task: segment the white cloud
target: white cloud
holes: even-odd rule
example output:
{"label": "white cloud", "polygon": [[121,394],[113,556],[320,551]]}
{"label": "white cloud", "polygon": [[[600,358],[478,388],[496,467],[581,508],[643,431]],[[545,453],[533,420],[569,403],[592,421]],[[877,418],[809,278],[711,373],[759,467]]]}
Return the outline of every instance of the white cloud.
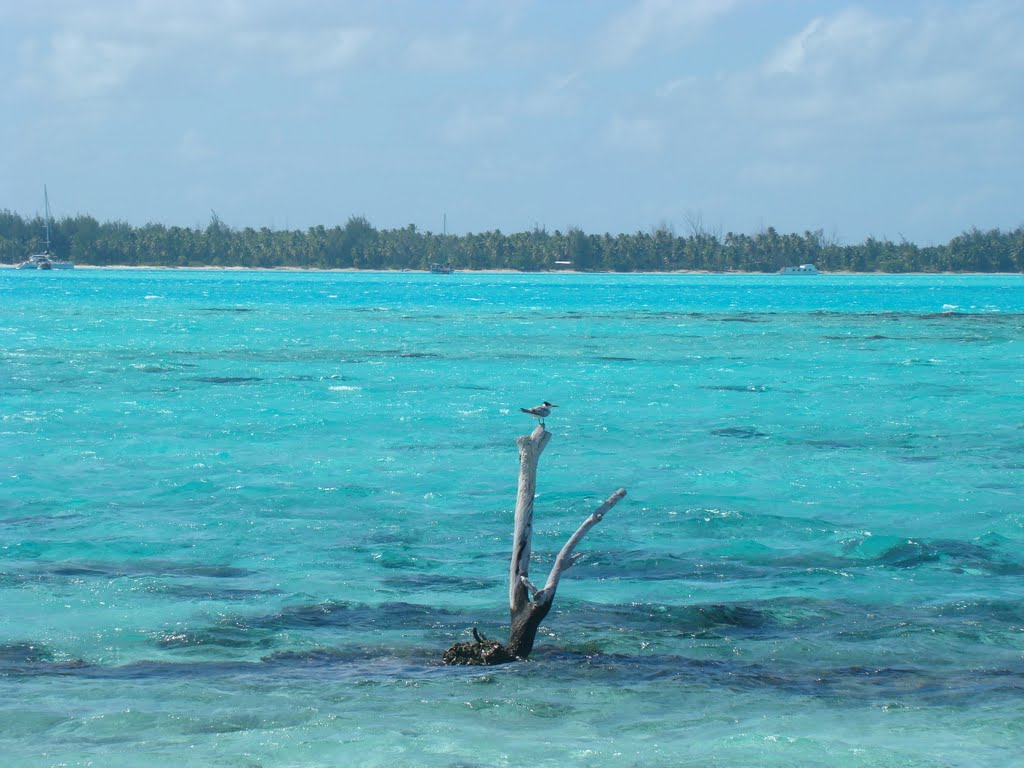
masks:
{"label": "white cloud", "polygon": [[[909,174],[958,158],[975,172],[1001,159],[1014,163],[1021,155],[1019,136],[1024,124],[1024,49],[1018,42],[1024,35],[1024,5],[996,0],[955,6],[930,7],[913,19],[855,8],[811,20],[763,57],[745,68],[720,71],[714,75],[667,80],[644,105],[648,117],[664,119],[667,149],[687,158],[698,145],[705,156],[717,157],[722,170],[751,181],[772,178],[797,183],[819,174],[872,166],[881,174]],[[800,170],[779,174],[773,164]]]}
{"label": "white cloud", "polygon": [[959,120],[979,113],[1006,110],[1023,96],[1024,60],[1018,36],[1024,33],[1024,8],[1001,2],[984,2],[961,7],[931,9],[923,19],[891,18],[855,8],[812,20],[804,29],[781,45],[748,81],[751,91],[769,93],[784,111],[794,109],[804,119],[852,119],[861,122],[917,121],[940,116]]}
{"label": "white cloud", "polygon": [[656,152],[662,149],[665,143],[665,127],[661,121],[647,118],[626,118],[619,115],[614,115],[609,122],[605,135],[607,144],[616,149],[637,152]]}
{"label": "white cloud", "polygon": [[676,78],[664,84],[656,89],[655,94],[659,99],[670,99],[686,92],[691,91],[696,87],[699,87],[700,81],[694,76],[689,76],[684,78]]}
{"label": "white cloud", "polygon": [[819,17],[814,19],[802,30],[781,45],[765,65],[764,72],[769,75],[784,74],[823,77],[865,63],[869,63],[895,44],[908,32],[909,21],[872,16],[862,9],[854,7],[843,11],[831,18]]}
{"label": "white cloud", "polygon": [[444,122],[441,133],[443,139],[451,143],[472,142],[495,139],[508,134],[511,130],[536,131],[535,123],[555,115],[562,117],[571,116],[578,108],[583,87],[581,79],[576,73],[549,78],[537,87],[522,94],[508,95],[503,98],[463,105]]}
{"label": "white cloud", "polygon": [[419,70],[446,71],[455,71],[467,69],[471,66],[476,58],[474,37],[465,31],[453,35],[435,36],[420,35],[413,39],[409,45],[407,55],[410,65]]}
{"label": "white cloud", "polygon": [[160,62],[175,62],[180,75],[188,70],[187,64],[202,59],[210,69],[204,70],[204,76],[212,77],[238,69],[240,58],[255,56],[261,64],[279,62],[282,68],[300,75],[315,75],[341,70],[353,63],[369,48],[374,32],[367,26],[328,23],[297,14],[292,15],[273,4],[227,0],[219,2],[136,0],[112,10],[110,6],[50,7],[48,21],[55,31],[45,43],[29,38],[23,44],[21,85],[37,89],[43,81],[66,98],[95,99],[114,94],[137,77],[147,66]]}
{"label": "white cloud", "polygon": [[23,71],[19,81],[24,88],[48,92],[52,89],[63,98],[85,100],[106,94],[126,83],[144,62],[147,54],[142,46],[130,42],[98,39],[94,39],[72,32],[63,32],[53,36],[48,47],[41,51],[38,46],[29,44],[22,48]]}
{"label": "white cloud", "polygon": [[717,18],[728,14],[739,4],[739,0],[638,0],[628,10],[611,20],[602,33],[599,45],[604,63],[613,66],[624,65],[647,45],[690,38]]}
{"label": "white cloud", "polygon": [[313,31],[307,30],[294,30],[281,35],[266,35],[262,48],[267,52],[280,52],[293,71],[304,74],[316,74],[341,70],[354,61],[365,51],[373,36],[372,30],[364,27],[337,27],[329,29]]}
{"label": "white cloud", "polygon": [[[1006,0],[982,0],[970,3],[916,6],[874,4],[869,8],[851,8],[803,21],[758,60],[706,75],[667,74],[660,87],[630,106],[648,118],[664,120],[664,157],[668,167],[713,169],[716,178],[730,180],[725,208],[758,207],[773,223],[803,217],[815,226],[863,219],[877,222],[905,220],[909,231],[940,233],[969,222],[998,220],[1005,205],[1006,181],[1024,161],[1024,45],[1024,5]],[[716,182],[702,179],[695,184],[705,194]],[[615,130],[621,136],[629,135],[622,121]],[[1002,202],[991,189],[1004,189]],[[971,194],[984,188],[988,197]]]}
{"label": "white cloud", "polygon": [[444,123],[441,131],[442,139],[452,143],[480,142],[493,139],[498,135],[504,132],[508,123],[507,112],[499,108],[492,109],[467,105],[463,105],[450,117]]}
{"label": "white cloud", "polygon": [[193,128],[189,128],[183,134],[178,143],[177,151],[179,156],[184,160],[194,162],[207,160],[215,156],[215,152],[202,138],[198,131]]}
{"label": "white cloud", "polygon": [[757,186],[776,190],[782,187],[797,187],[822,182],[820,169],[812,164],[798,161],[792,162],[774,162],[770,160],[756,160],[750,164],[739,169],[736,179],[739,183],[752,186]]}
{"label": "white cloud", "polygon": [[567,75],[552,77],[545,81],[541,86],[525,96],[521,101],[521,108],[524,113],[534,115],[567,114],[574,112],[578,106],[580,95],[584,88],[584,81],[578,73],[572,73]]}

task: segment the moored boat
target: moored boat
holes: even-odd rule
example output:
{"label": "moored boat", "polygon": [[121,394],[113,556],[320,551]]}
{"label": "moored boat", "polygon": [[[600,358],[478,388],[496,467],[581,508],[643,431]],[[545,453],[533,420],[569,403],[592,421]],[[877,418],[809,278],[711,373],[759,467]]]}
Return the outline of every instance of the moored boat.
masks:
{"label": "moored boat", "polygon": [[16,265],[16,269],[26,269],[48,270],[55,269],[74,269],[74,264],[70,261],[57,258],[50,253],[51,244],[50,231],[51,214],[48,199],[48,193],[44,184],[45,217],[44,222],[46,239],[44,253],[30,255],[26,260]]}
{"label": "moored boat", "polygon": [[53,263],[45,252],[44,254],[37,254],[29,256],[26,260],[16,265],[16,269],[31,269],[48,270],[54,268]]}
{"label": "moored boat", "polygon": [[[449,259],[446,263],[436,262],[430,264],[429,271],[435,274],[452,274],[455,270]],[[442,241],[442,255],[448,257],[448,251],[447,242],[448,238],[447,233],[447,217],[445,213],[443,218]]]}

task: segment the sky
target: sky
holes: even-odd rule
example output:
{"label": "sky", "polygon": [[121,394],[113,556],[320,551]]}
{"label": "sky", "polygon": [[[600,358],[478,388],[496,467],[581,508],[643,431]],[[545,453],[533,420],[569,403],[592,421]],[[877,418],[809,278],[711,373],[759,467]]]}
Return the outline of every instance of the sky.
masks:
{"label": "sky", "polygon": [[29,217],[42,212],[45,184],[55,218],[87,213],[101,221],[205,227],[214,213],[230,227],[289,229],[339,225],[363,215],[378,229],[466,232],[580,229],[601,235],[656,230],[756,233],[770,226],[783,233],[819,230],[843,244],[875,237],[937,245],[973,227],[1011,229],[1024,225],[1024,3],[1019,0],[468,0],[0,0],[0,207]]}

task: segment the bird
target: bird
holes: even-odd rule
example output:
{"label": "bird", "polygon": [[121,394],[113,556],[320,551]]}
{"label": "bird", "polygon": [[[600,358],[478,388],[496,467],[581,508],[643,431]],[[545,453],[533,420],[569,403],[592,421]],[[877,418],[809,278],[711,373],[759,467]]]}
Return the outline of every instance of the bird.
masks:
{"label": "bird", "polygon": [[539,419],[542,427],[544,426],[544,420],[551,412],[551,408],[560,407],[545,400],[541,405],[534,406],[530,408],[520,408],[521,411]]}

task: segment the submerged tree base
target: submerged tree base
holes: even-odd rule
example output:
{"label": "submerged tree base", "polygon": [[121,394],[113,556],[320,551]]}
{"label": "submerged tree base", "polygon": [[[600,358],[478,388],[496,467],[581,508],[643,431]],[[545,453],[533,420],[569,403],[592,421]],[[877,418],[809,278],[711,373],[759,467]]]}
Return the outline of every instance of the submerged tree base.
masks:
{"label": "submerged tree base", "polygon": [[506,647],[497,641],[489,640],[474,629],[474,642],[455,643],[445,651],[442,657],[443,663],[447,665],[459,665],[484,666],[508,663],[518,659],[508,651]]}

